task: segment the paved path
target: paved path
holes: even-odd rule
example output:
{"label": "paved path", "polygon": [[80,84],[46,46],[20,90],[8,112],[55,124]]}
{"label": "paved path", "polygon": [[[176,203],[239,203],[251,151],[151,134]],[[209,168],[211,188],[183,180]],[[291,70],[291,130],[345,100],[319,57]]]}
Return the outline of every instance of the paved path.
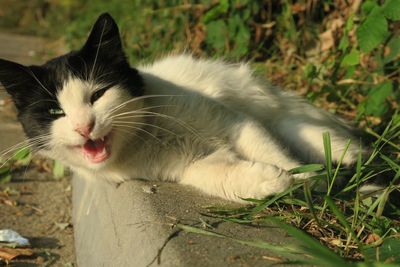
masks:
{"label": "paved path", "polygon": [[[36,159],[36,163],[43,168],[41,172],[37,167],[15,170],[11,182],[6,184],[0,184],[0,229],[10,228],[29,238],[35,253],[33,257],[14,260],[12,266],[41,266],[49,264],[53,266],[72,266],[75,261],[75,256],[73,242],[73,235],[71,219],[71,190],[70,179],[64,178],[56,181],[49,172],[43,171],[43,169],[49,169],[48,161]],[[0,32],[0,58],[11,60],[28,65],[41,63],[43,59],[51,55],[48,43],[39,38],[22,36]],[[25,139],[22,128],[16,119],[15,109],[5,91],[0,84],[0,152]],[[0,259],[0,267],[3,263]]]}
{"label": "paved path", "polygon": [[[28,38],[23,36],[12,34],[0,33],[0,58],[15,61],[19,63],[28,65],[38,63],[38,57],[44,54],[44,40],[37,38]],[[17,123],[13,106],[8,104],[9,98],[4,89],[0,86],[0,111],[1,131],[0,152],[12,145],[22,141],[24,137],[21,126]]]}

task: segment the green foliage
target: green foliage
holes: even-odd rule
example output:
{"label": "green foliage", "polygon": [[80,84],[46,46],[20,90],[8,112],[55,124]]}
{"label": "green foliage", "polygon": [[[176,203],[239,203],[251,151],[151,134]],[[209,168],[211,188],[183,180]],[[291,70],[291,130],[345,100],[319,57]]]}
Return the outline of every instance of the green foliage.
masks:
{"label": "green foliage", "polygon": [[[0,160],[0,183],[9,183],[12,179],[12,171],[21,167],[27,167],[32,161],[33,154],[31,150],[27,147],[23,147],[15,151],[13,155],[5,160]],[[65,167],[58,161],[53,161],[53,165],[52,172],[55,179],[61,178],[65,176]],[[12,151],[9,152],[12,153]]]}
{"label": "green foliage", "polygon": [[398,257],[398,254],[400,250],[400,239],[392,238],[388,238],[381,246],[377,247],[370,247],[366,249],[364,253],[369,256],[370,259],[372,260],[385,262],[389,262],[395,265],[396,265],[400,264],[400,257]]}
{"label": "green foliage", "polygon": [[383,13],[385,17],[391,20],[400,20],[400,5],[399,1],[395,0],[386,0],[383,6]]}
{"label": "green foliage", "polygon": [[0,168],[0,183],[6,183],[10,182],[12,177],[10,173],[10,168],[7,166],[3,166],[1,167]]}
{"label": "green foliage", "polygon": [[361,107],[365,107],[364,113],[368,115],[382,116],[384,114],[388,111],[388,103],[387,105],[386,100],[391,94],[392,96],[393,88],[393,84],[388,81],[377,85],[370,89],[368,93],[368,98],[367,96],[366,100]]}
{"label": "green foliage", "polygon": [[32,158],[32,154],[30,150],[31,149],[26,148],[22,148],[22,149],[17,150],[13,157],[11,159],[12,161],[16,161],[21,164],[25,166],[29,164]]}
{"label": "green foliage", "polygon": [[380,6],[376,5],[373,8],[366,17],[366,18],[363,22],[358,28],[356,32],[358,41],[360,47],[363,52],[367,53],[371,51],[380,44],[387,38],[388,32],[388,24]]}
{"label": "green foliage", "polygon": [[[349,16],[343,28],[343,33],[336,50],[331,51],[333,57],[322,63],[320,68],[313,67],[320,70],[312,81],[316,84],[324,83],[321,91],[316,95],[328,94],[328,101],[342,102],[346,109],[350,108],[358,111],[355,119],[359,121],[364,120],[369,124],[373,123],[372,117],[388,118],[399,107],[395,104],[400,99],[398,70],[400,66],[400,32],[396,30],[398,15],[395,11],[400,7],[400,1],[387,1],[382,5],[376,0],[363,1],[360,12]],[[352,38],[354,30],[356,39]],[[376,126],[382,129],[385,125]]]}
{"label": "green foliage", "polygon": [[12,156],[4,161],[0,159],[0,183],[7,183],[11,181],[12,177],[11,171],[14,167],[25,166],[29,165],[30,162],[32,158],[32,154],[29,148],[21,148],[16,151],[13,156]]}
{"label": "green foliage", "polygon": [[346,67],[350,66],[354,66],[359,64],[360,62],[360,53],[356,48],[352,49],[350,53],[346,54],[343,58],[342,63],[341,61],[342,66]]}
{"label": "green foliage", "polygon": [[65,168],[62,164],[62,163],[58,161],[54,161],[53,164],[53,176],[55,179],[59,179],[65,176]]}

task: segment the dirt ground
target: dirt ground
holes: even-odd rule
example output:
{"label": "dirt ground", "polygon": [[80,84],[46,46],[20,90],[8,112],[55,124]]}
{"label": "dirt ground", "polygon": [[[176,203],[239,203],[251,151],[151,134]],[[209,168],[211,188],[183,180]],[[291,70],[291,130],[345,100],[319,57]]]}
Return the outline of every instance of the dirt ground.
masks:
{"label": "dirt ground", "polygon": [[[75,261],[72,220],[71,215],[71,193],[70,177],[65,177],[57,180],[52,177],[50,164],[51,162],[36,158],[30,167],[24,167],[13,171],[11,182],[5,183],[0,183],[0,229],[12,229],[30,240],[33,256],[20,256],[12,260],[8,266],[70,266],[76,266]],[[40,64],[47,58],[60,53],[53,50],[51,42],[37,38],[6,33],[0,31],[0,58],[11,60],[24,64]],[[0,155],[4,155],[2,151],[23,140],[23,134],[20,126],[16,119],[15,111],[4,89],[0,87]],[[0,266],[7,266],[6,262],[0,258]],[[0,248],[5,246],[0,243]]]}
{"label": "dirt ground", "polygon": [[[75,260],[74,256],[73,237],[73,230],[71,216],[71,194],[70,177],[65,177],[59,180],[55,180],[49,173],[41,172],[32,167],[27,170],[23,169],[13,173],[13,177],[12,182],[0,185],[0,229],[11,229],[19,233],[30,241],[34,254],[28,257],[18,257],[10,262],[10,266],[74,266]],[[6,265],[5,261],[0,261],[0,266]]]}

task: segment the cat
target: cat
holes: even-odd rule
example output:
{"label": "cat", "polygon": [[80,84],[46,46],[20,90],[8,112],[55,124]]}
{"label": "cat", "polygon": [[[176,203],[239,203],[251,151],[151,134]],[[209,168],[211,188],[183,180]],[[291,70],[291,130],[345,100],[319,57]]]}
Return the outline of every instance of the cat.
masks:
{"label": "cat", "polygon": [[324,163],[323,133],[329,131],[333,147],[332,156],[333,161],[339,161],[348,140],[352,140],[342,161],[345,166],[352,166],[357,159],[360,147],[360,142],[350,127],[327,112],[313,107],[299,97],[275,88],[253,74],[248,64],[231,64],[218,60],[197,59],[188,54],[170,55],[151,64],[140,65],[134,68],[129,65],[122,47],[118,26],[109,14],[103,13],[96,21],[86,42],[81,49],[53,59],[40,66],[25,66],[6,60],[0,60],[0,81],[11,96],[18,111],[18,117],[28,138],[29,146],[46,156],[60,161],[71,168],[76,174],[91,179],[104,179],[117,183],[134,178],[177,182],[195,187],[208,194],[239,202],[246,198],[258,199],[284,191],[297,179],[303,179],[308,176],[303,174],[292,175],[289,170],[307,163]]}

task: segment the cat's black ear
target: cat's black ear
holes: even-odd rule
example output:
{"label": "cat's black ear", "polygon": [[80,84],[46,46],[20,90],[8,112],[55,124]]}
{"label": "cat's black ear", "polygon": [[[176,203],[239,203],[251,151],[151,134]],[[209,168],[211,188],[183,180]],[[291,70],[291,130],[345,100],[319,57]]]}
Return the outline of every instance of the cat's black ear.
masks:
{"label": "cat's black ear", "polygon": [[[36,66],[25,66],[8,60],[0,59],[0,82],[11,96],[15,104],[18,109],[24,108],[29,102],[30,95],[37,90],[38,86],[43,86],[39,79],[40,79],[43,73],[42,67]],[[45,93],[50,94],[47,90],[46,88]]]}
{"label": "cat's black ear", "polygon": [[103,13],[99,17],[95,23],[87,40],[82,50],[86,53],[92,55],[106,57],[112,59],[121,59],[125,58],[122,46],[121,41],[119,30],[117,25],[111,15],[107,13]]}
{"label": "cat's black ear", "polygon": [[0,59],[0,81],[10,95],[14,97],[18,96],[21,92],[21,88],[26,88],[25,84],[32,83],[32,77],[30,68],[25,66],[8,60]]}

